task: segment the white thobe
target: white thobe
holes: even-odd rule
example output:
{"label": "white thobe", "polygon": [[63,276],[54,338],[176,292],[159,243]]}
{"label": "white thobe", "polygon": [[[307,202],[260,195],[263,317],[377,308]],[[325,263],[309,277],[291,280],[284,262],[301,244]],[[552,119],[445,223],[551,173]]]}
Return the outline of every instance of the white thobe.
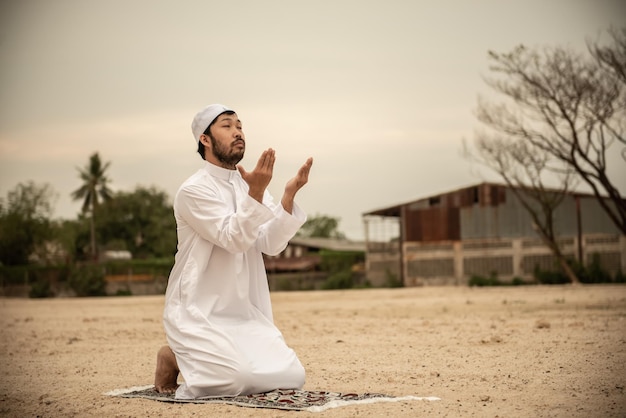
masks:
{"label": "white thobe", "polygon": [[174,212],[177,224],[178,246],[174,265],[167,285],[164,313],[164,326],[168,343],[174,353],[184,382],[177,389],[175,398],[188,399],[211,396],[232,396],[270,391],[274,389],[298,389],[303,387],[305,372],[294,351],[286,345],[282,335],[273,322],[269,290],[262,254],[278,255],[307,218],[295,203],[291,215],[274,202],[267,191],[261,204],[248,195],[248,186],[237,170],[227,170],[207,162],[205,166],[184,182],[179,189],[174,200]]}

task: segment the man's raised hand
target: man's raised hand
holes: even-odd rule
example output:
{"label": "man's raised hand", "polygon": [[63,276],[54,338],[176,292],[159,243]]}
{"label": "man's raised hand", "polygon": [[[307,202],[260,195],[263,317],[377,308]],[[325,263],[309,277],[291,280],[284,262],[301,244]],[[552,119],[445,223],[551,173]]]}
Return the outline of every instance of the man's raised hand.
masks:
{"label": "man's raised hand", "polygon": [[255,168],[251,172],[247,172],[241,165],[236,165],[243,179],[249,185],[249,195],[262,204],[264,192],[271,180],[273,173],[273,168],[275,160],[275,151],[270,148],[262,152]]}
{"label": "man's raised hand", "polygon": [[302,188],[308,181],[309,173],[313,162],[313,158],[308,158],[306,162],[301,166],[297,173],[295,177],[288,181],[285,188],[285,193],[287,193],[295,196],[296,192]]}
{"label": "man's raised hand", "polygon": [[310,170],[312,166],[313,160],[312,158],[308,158],[305,163],[301,166],[296,175],[296,176],[289,180],[286,185],[283,197],[281,201],[283,207],[288,213],[292,213],[293,207],[293,203],[296,193],[308,182],[308,178]]}

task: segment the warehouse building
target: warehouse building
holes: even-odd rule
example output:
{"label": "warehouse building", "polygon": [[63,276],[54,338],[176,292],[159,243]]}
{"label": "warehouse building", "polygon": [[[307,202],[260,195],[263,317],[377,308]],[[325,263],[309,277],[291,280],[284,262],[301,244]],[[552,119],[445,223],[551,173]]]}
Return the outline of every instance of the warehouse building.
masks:
{"label": "warehouse building", "polygon": [[[535,232],[531,218],[509,186],[492,183],[481,183],[472,186],[364,213],[366,252],[366,272],[368,280],[375,285],[398,279],[406,286],[441,285],[466,285],[472,276],[496,276],[504,281],[516,278],[532,280],[534,269],[556,270],[554,257]],[[620,271],[626,273],[626,238],[610,219],[593,194],[568,193],[555,211],[555,226],[561,247],[566,256],[589,263],[593,257],[599,257],[602,268],[613,275]]]}

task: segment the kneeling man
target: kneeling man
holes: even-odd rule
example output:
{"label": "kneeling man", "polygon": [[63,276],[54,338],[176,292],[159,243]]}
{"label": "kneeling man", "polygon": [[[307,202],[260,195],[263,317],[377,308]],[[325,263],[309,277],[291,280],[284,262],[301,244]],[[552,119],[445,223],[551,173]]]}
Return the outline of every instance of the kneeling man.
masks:
{"label": "kneeling man", "polygon": [[[276,151],[268,149],[262,153],[254,169],[249,172],[237,165],[244,155],[246,144],[241,122],[235,112],[217,103],[202,110],[193,119],[192,131],[205,165],[182,184],[174,199],[174,213],[177,224],[178,247],[174,265],[168,281],[163,319],[168,344],[158,352],[155,385],[157,392],[176,393],[176,399],[190,399],[212,396],[232,396],[265,392],[277,389],[299,389],[304,385],[305,372],[294,351],[286,345],[282,335],[273,322],[269,290],[262,254],[278,255],[307,218],[294,201],[296,193],[307,183],[312,160],[308,159],[286,185],[280,204],[275,203],[267,190],[273,171]],[[179,372],[185,382],[177,386]]]}

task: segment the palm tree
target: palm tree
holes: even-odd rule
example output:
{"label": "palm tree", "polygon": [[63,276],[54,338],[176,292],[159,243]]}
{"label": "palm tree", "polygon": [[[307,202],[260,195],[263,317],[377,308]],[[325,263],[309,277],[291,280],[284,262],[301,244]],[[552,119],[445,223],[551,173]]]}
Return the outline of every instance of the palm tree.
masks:
{"label": "palm tree", "polygon": [[79,200],[83,199],[82,212],[84,213],[91,212],[90,220],[91,238],[91,255],[96,260],[95,223],[95,215],[100,202],[99,197],[106,201],[111,199],[112,192],[107,185],[109,181],[105,173],[111,162],[108,162],[103,165],[97,152],[90,156],[88,165],[83,169],[77,168],[83,183],[81,187],[72,193],[73,200]]}

